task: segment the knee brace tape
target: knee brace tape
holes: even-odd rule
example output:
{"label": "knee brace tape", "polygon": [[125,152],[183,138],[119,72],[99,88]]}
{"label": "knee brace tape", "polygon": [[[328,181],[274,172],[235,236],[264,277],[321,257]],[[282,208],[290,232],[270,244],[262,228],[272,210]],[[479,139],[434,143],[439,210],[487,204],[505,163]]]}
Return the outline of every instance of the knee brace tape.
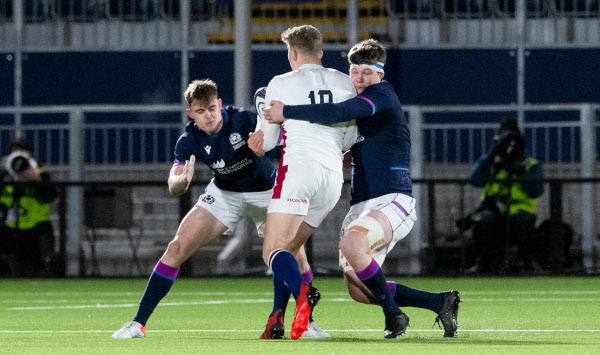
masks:
{"label": "knee brace tape", "polygon": [[383,228],[377,220],[367,215],[365,215],[358,218],[348,225],[347,230],[356,230],[360,232],[365,233],[370,245],[372,250],[378,246],[378,245],[383,244],[384,238],[384,232]]}

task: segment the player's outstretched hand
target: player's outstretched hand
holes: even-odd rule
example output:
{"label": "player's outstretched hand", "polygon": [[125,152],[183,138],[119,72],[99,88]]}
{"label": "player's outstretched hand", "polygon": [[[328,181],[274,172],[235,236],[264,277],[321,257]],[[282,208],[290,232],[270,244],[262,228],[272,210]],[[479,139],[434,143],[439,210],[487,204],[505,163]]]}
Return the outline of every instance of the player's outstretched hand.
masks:
{"label": "player's outstretched hand", "polygon": [[193,176],[194,172],[195,156],[193,153],[188,161],[187,159],[186,162],[184,166],[182,174],[183,178],[186,182],[188,182],[192,181]]}
{"label": "player's outstretched hand", "polygon": [[264,114],[265,114],[265,118],[269,123],[276,124],[282,123],[286,120],[285,119],[283,115],[283,109],[284,105],[282,102],[278,101],[271,101],[270,104],[271,107],[269,109],[265,109]]}
{"label": "player's outstretched hand", "polygon": [[260,156],[264,156],[265,154],[264,150],[262,148],[264,137],[262,130],[257,130],[257,131],[253,133],[251,132],[249,136],[248,143],[249,148],[257,155]]}

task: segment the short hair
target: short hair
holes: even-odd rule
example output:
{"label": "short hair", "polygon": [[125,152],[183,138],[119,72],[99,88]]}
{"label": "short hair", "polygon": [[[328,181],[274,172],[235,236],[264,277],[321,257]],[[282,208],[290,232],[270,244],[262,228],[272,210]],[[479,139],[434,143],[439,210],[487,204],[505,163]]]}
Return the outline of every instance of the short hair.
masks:
{"label": "short hair", "polygon": [[323,38],[318,29],[311,25],[296,26],[298,27],[289,28],[282,33],[281,38],[284,43],[290,48],[294,48],[302,54],[318,57],[320,57],[323,46]]}
{"label": "short hair", "polygon": [[356,44],[352,47],[348,53],[347,57],[350,64],[358,64],[362,63],[373,64],[380,62],[385,64],[386,60],[386,51],[384,47],[377,41],[373,39],[368,39],[360,42]]}
{"label": "short hair", "polygon": [[188,87],[184,92],[184,96],[187,102],[190,107],[194,101],[198,101],[199,104],[203,106],[208,106],[214,98],[218,97],[217,84],[213,81],[209,79],[204,79],[200,80],[195,80],[190,83]]}

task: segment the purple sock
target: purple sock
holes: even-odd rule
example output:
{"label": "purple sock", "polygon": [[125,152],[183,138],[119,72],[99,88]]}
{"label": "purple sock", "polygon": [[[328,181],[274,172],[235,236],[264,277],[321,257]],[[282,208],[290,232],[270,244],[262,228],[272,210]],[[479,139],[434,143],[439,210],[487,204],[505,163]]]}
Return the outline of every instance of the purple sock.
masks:
{"label": "purple sock", "polygon": [[[311,268],[309,268],[309,270],[305,273],[302,274],[302,279],[304,283],[308,283],[306,284],[312,285],[313,276]],[[311,311],[309,318],[309,322],[313,322],[313,313],[314,307]]]}
{"label": "purple sock", "polygon": [[164,264],[159,260],[154,269],[148,281],[146,289],[143,295],[136,315],[133,321],[136,321],[145,326],[148,319],[158,304],[169,291],[178,274],[179,268],[172,267]]}
{"label": "purple sock", "polygon": [[371,262],[364,270],[356,272],[357,276],[373,294],[378,301],[379,299],[379,304],[381,305],[386,316],[397,314],[401,312],[395,302],[383,273],[378,263],[373,258]]}
{"label": "purple sock", "polygon": [[302,277],[303,282],[308,283],[306,284],[311,284],[313,279],[312,269],[310,267],[309,270],[301,275]]}

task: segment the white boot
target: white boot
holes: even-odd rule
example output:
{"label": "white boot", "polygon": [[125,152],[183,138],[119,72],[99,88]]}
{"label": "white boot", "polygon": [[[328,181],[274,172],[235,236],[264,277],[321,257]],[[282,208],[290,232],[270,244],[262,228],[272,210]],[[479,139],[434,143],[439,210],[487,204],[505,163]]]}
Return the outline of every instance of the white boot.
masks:
{"label": "white boot", "polygon": [[139,322],[133,321],[126,323],[121,329],[115,332],[112,336],[112,338],[142,338],[146,336],[146,326],[142,326]]}

